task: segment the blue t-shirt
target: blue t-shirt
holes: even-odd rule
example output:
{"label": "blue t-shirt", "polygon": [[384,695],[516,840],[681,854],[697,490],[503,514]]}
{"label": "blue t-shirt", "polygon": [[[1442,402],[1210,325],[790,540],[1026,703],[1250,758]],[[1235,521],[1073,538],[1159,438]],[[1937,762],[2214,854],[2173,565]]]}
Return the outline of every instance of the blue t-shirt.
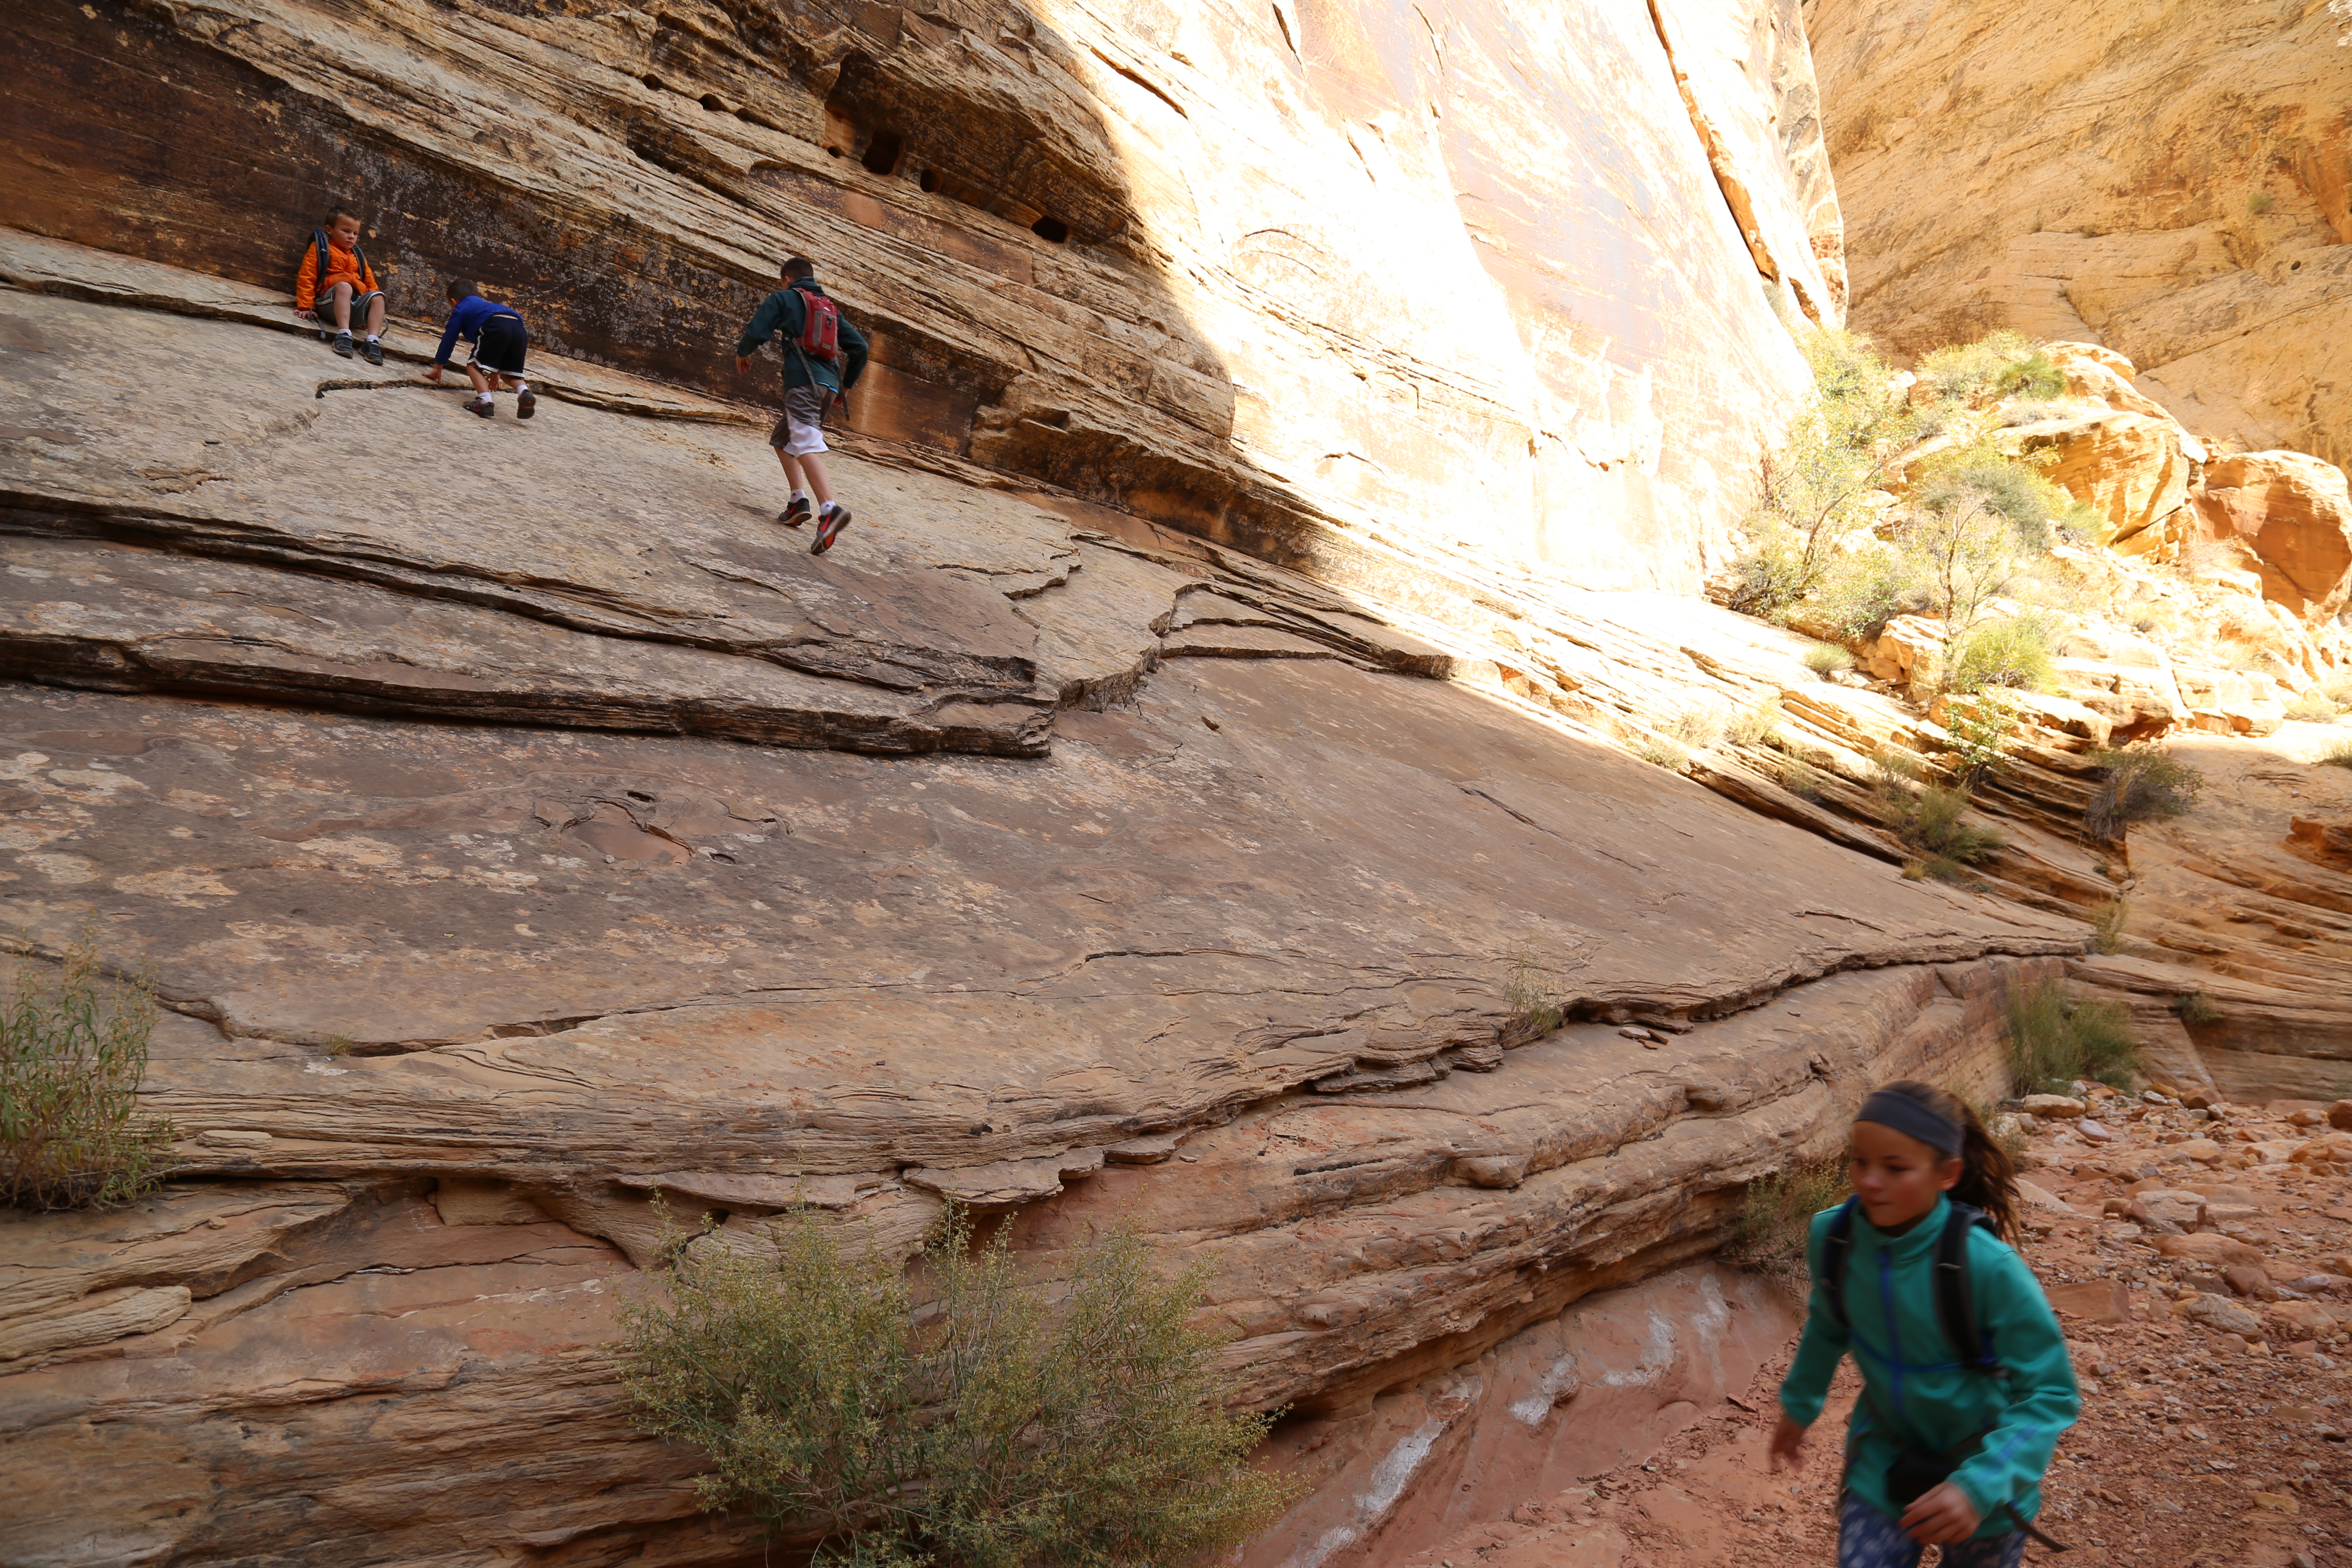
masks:
{"label": "blue t-shirt", "polygon": [[520,314],[510,307],[492,302],[473,293],[453,305],[435,361],[437,365],[447,365],[457,341],[478,342],[482,323],[495,316],[511,316],[520,321]]}

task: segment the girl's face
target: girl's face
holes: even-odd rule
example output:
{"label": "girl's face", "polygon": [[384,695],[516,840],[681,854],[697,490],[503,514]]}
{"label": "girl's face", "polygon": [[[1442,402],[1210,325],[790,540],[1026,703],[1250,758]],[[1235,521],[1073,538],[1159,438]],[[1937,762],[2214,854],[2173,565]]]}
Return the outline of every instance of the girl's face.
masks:
{"label": "girl's face", "polygon": [[1930,1145],[1876,1122],[1855,1121],[1850,1131],[1850,1180],[1870,1223],[1882,1230],[1898,1227],[1929,1214],[1940,1194],[1956,1184],[1963,1171],[1961,1160],[1942,1158]]}

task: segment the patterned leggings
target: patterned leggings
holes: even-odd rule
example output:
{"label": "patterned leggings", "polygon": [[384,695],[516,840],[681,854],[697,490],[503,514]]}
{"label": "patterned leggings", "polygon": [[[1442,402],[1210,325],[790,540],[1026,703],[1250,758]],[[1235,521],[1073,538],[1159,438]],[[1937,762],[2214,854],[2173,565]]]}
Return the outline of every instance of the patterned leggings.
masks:
{"label": "patterned leggings", "polygon": [[[1838,1568],[1918,1568],[1925,1548],[1911,1539],[1895,1521],[1850,1492],[1845,1492],[1841,1504]],[[1943,1568],[2020,1568],[2028,1537],[2021,1531],[1940,1547]]]}

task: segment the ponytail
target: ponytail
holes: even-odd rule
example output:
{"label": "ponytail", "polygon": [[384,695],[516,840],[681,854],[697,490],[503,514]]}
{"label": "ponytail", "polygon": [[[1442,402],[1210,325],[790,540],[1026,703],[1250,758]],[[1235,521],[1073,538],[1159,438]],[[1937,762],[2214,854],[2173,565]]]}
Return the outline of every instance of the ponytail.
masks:
{"label": "ponytail", "polygon": [[1922,1105],[1958,1126],[1962,1134],[1962,1173],[1948,1194],[1952,1201],[1970,1205],[1983,1211],[1992,1221],[2000,1237],[2014,1244],[2021,1237],[2016,1209],[2019,1201],[2017,1170],[2006,1152],[1996,1142],[1973,1107],[1957,1096],[1916,1080],[1898,1080],[1882,1086],[1882,1091],[1900,1095]]}

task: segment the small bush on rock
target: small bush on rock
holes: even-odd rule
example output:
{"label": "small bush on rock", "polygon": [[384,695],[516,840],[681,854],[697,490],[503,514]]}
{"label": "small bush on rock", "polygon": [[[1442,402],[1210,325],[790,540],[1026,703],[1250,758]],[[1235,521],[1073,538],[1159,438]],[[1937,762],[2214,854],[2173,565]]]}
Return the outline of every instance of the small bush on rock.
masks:
{"label": "small bush on rock", "polygon": [[1734,1264],[1766,1276],[1793,1292],[1802,1291],[1807,1279],[1806,1247],[1812,1215],[1841,1202],[1848,1191],[1845,1161],[1838,1156],[1798,1164],[1749,1184],[1725,1256]]}
{"label": "small bush on rock", "polygon": [[1505,999],[1512,1016],[1508,1034],[1519,1042],[1538,1039],[1559,1029],[1564,1020],[1563,1011],[1552,992],[1544,969],[1531,948],[1518,945],[1503,956],[1506,972]]}
{"label": "small bush on rock", "polygon": [[2094,911],[2092,919],[2093,935],[2091,945],[2095,952],[2104,955],[2112,955],[2121,950],[2129,912],[2127,902],[2119,896],[2109,900]]}
{"label": "small bush on rock", "polygon": [[2066,390],[2064,374],[2036,343],[2013,331],[2000,329],[1971,342],[1933,350],[1919,359],[1917,375],[1938,397],[1967,404],[1978,404],[2006,396],[2047,400],[2063,396]]}
{"label": "small bush on rock", "polygon": [[2063,981],[2049,980],[2011,989],[2009,1005],[2010,1078],[2014,1091],[2021,1094],[2064,1090],[2076,1079],[2089,1079],[2126,1088],[2138,1066],[2138,1047],[2127,1008],[2118,1002],[2081,1000],[2071,995]]}
{"label": "small bush on rock", "polygon": [[1880,822],[1916,854],[1904,868],[1906,875],[1955,881],[1965,879],[1966,868],[1992,858],[2006,843],[1999,833],[1965,820],[1972,801],[1965,789],[1920,783],[1916,760],[1891,752],[1874,758],[1880,775],[1874,791]]}
{"label": "small bush on rock", "polygon": [[2337,718],[2337,706],[2316,688],[2306,691],[2286,709],[2284,717],[2291,721],[2318,723],[2335,723]]}
{"label": "small bush on rock", "polygon": [[1802,657],[1805,666],[1822,679],[1827,680],[1843,672],[1853,668],[1855,661],[1850,651],[1834,644],[1815,641],[1805,651]]}
{"label": "small bush on rock", "polygon": [[1727,723],[1724,730],[1724,739],[1731,744],[1748,747],[1773,744],[1783,712],[1779,700],[1773,697],[1738,715]]}
{"label": "small bush on rock", "polygon": [[1763,467],[1760,503],[1749,521],[1752,547],[1738,563],[1738,578],[1728,601],[1731,609],[1775,617],[1812,593],[1834,562],[1843,540],[1874,516],[1872,493],[1885,485],[1892,458],[1918,439],[1918,418],[1895,381],[1894,372],[1866,338],[1841,330],[1811,332],[1800,343],[1814,374],[1817,400],[1792,426],[1786,444]]}
{"label": "small bush on rock", "polygon": [[2084,826],[2092,837],[2107,842],[2118,838],[2131,823],[2181,816],[2191,809],[2205,783],[2202,773],[2192,766],[2171,757],[2149,742],[2116,748],[2102,748],[2090,752],[2089,761],[2103,773],[2085,810]]}
{"label": "small bush on rock", "polygon": [[1945,511],[1971,496],[2009,521],[2023,548],[2034,552],[2046,551],[2052,542],[2053,521],[2066,511],[2072,499],[2027,463],[1984,447],[1970,449],[1927,478],[1919,491],[1919,500],[1929,510]]}
{"label": "small bush on rock", "polygon": [[646,1430],[697,1445],[717,1467],[697,1484],[705,1509],[741,1503],[773,1531],[793,1527],[820,1538],[815,1562],[873,1568],[1138,1568],[1183,1562],[1237,1543],[1276,1515],[1299,1489],[1246,1461],[1271,1418],[1229,1412],[1211,1337],[1187,1323],[1203,1298],[1200,1269],[1169,1282],[1152,1275],[1142,1239],[1120,1231],[1085,1248],[1059,1304],[1016,1279],[1004,1226],[976,1247],[968,1215],[952,1209],[922,1254],[929,1300],[916,1311],[904,1270],[881,1256],[845,1254],[831,1226],[804,1209],[777,1218],[773,1258],[725,1246],[717,1233],[686,1249],[668,1292],[624,1306],[624,1379]]}
{"label": "small bush on rock", "polygon": [[1990,620],[1962,634],[1956,641],[1944,685],[1947,691],[1971,693],[1991,687],[2048,691],[2055,686],[2057,674],[2054,655],[2057,629],[2050,616],[2031,612],[2003,619]]}
{"label": "small bush on rock", "polygon": [[159,1185],[167,1171],[173,1131],[169,1120],[139,1112],[134,1094],[145,1071],[156,1006],[151,987],[141,979],[102,979],[93,934],[85,931],[53,973],[18,944],[11,988],[0,1002],[0,1203],[36,1209],[100,1206],[131,1202]]}
{"label": "small bush on rock", "polygon": [[2321,764],[2352,768],[2352,740],[2340,740],[2333,742],[2316,760]]}

